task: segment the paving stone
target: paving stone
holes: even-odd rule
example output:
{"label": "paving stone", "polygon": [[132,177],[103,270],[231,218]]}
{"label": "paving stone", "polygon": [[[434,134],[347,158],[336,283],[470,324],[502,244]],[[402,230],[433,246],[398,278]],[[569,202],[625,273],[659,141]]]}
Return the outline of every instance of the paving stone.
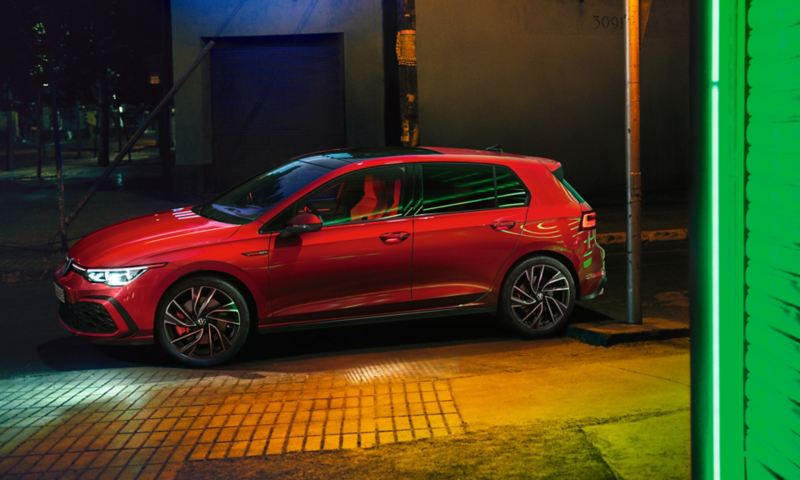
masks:
{"label": "paving stone", "polygon": [[68,372],[24,379],[0,380],[0,398],[12,399],[0,409],[0,477],[59,473],[55,477],[92,478],[174,478],[182,463],[207,459],[283,454],[289,452],[366,448],[393,443],[464,432],[464,424],[447,381],[390,378],[370,384],[351,385],[347,375],[317,375],[265,374],[259,379],[240,379],[211,372],[191,372],[169,369],[141,368],[82,372]]}

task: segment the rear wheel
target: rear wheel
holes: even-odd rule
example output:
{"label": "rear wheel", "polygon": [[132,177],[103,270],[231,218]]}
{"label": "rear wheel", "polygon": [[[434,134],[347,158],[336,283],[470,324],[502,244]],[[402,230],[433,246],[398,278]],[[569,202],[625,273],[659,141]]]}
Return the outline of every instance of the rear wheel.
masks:
{"label": "rear wheel", "polygon": [[558,260],[545,256],[535,256],[525,260],[513,268],[507,277],[502,288],[500,303],[500,313],[505,322],[519,333],[529,337],[539,337],[558,332],[564,329],[573,310],[576,296],[576,286],[570,271]]}
{"label": "rear wheel", "polygon": [[156,335],[161,346],[172,356],[187,365],[204,367],[217,365],[230,359],[238,353],[246,342],[250,327],[250,313],[246,300],[236,287],[224,280],[213,276],[202,276],[187,279],[174,284],[165,294],[159,306],[159,311],[156,323]]}

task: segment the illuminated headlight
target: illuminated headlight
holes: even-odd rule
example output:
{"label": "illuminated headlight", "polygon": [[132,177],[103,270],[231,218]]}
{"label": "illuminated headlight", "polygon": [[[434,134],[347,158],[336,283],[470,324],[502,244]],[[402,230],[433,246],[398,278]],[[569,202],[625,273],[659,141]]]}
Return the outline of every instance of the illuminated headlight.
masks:
{"label": "illuminated headlight", "polygon": [[111,269],[87,269],[85,275],[90,282],[97,283],[102,283],[111,286],[123,286],[130,283],[148,270],[147,266]]}

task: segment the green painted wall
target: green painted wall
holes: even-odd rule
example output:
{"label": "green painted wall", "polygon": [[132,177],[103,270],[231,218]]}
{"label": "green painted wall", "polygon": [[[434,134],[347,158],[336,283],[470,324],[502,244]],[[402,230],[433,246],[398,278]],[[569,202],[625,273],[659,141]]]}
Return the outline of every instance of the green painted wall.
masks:
{"label": "green painted wall", "polygon": [[746,127],[747,155],[746,289],[746,348],[745,353],[746,381],[745,385],[746,469],[749,478],[767,478],[774,473],[784,478],[800,478],[800,226],[800,74],[800,3],[794,0],[751,0],[748,12],[747,123]]}
{"label": "green painted wall", "polygon": [[800,66],[800,3],[793,0],[709,0],[696,4],[696,98],[695,107],[697,160],[696,200],[693,205],[692,260],[694,283],[692,329],[693,478],[725,479],[800,478],[800,256],[800,229],[796,226],[800,213]]}

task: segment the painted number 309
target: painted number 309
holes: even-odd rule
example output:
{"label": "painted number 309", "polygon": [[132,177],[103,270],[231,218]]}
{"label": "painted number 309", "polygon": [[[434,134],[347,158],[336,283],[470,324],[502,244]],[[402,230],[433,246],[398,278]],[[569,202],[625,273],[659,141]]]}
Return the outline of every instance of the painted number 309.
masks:
{"label": "painted number 309", "polygon": [[602,16],[594,15],[595,25],[595,29],[603,28],[604,29],[619,29],[623,28],[624,24],[624,16]]}

